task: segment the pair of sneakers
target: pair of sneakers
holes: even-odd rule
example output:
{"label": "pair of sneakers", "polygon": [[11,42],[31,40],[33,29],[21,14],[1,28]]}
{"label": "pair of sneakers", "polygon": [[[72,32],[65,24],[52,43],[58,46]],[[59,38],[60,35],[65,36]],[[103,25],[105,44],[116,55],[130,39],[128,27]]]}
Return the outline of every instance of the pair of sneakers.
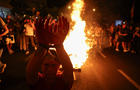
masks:
{"label": "pair of sneakers", "polygon": [[[122,51],[126,53],[127,52],[129,52],[129,50],[125,49]],[[120,49],[116,48],[115,51],[119,52],[119,50]]]}
{"label": "pair of sneakers", "polygon": [[124,48],[123,52],[129,52],[129,50],[125,49]]}

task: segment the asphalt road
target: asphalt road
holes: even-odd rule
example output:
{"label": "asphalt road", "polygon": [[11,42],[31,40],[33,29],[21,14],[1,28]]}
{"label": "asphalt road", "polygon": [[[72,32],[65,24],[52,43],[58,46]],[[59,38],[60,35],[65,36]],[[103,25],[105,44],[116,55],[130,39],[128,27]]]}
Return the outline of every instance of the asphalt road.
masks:
{"label": "asphalt road", "polygon": [[[74,72],[76,79],[74,82],[72,90],[140,90],[140,80],[139,75],[140,77],[140,70],[139,72],[140,66],[140,59],[139,61],[140,55],[135,55],[128,53],[116,52],[113,50],[109,48],[107,48],[102,51],[95,52],[93,49],[93,51],[89,53],[89,57],[82,67],[81,68],[81,72]],[[28,90],[28,88],[26,84],[25,75],[26,61],[28,57],[22,53],[16,53],[10,56],[7,56],[4,58],[7,64],[6,72],[4,73],[3,78],[3,83],[4,84],[0,85],[0,90]]]}
{"label": "asphalt road", "polygon": [[[127,54],[116,52],[112,50],[109,48],[108,48],[101,52],[100,51],[96,53],[92,53],[86,62],[81,69],[82,69],[82,72],[76,72],[76,75],[77,79],[74,83],[73,89],[71,90],[136,90],[140,89],[139,85],[140,85],[139,79],[140,73],[139,71],[140,67],[140,62],[138,59],[138,55]],[[134,58],[135,56],[135,60]]]}

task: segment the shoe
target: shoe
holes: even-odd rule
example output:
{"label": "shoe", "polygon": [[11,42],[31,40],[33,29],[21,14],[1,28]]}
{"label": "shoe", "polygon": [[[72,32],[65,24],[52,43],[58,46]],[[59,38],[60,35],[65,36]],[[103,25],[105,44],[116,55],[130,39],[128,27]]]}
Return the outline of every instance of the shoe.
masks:
{"label": "shoe", "polygon": [[28,55],[29,53],[29,51],[26,51],[25,54]]}
{"label": "shoe", "polygon": [[10,56],[11,55],[15,52],[11,49],[9,51]]}
{"label": "shoe", "polygon": [[136,54],[136,51],[132,50],[131,49],[131,53]]}
{"label": "shoe", "polygon": [[4,72],[7,65],[5,64],[4,63],[0,69],[0,73],[3,73]]}
{"label": "shoe", "polygon": [[37,47],[34,47],[35,51],[37,50]]}
{"label": "shoe", "polygon": [[119,52],[119,49],[116,48],[115,51]]}
{"label": "shoe", "polygon": [[123,50],[123,52],[128,52],[130,50]]}

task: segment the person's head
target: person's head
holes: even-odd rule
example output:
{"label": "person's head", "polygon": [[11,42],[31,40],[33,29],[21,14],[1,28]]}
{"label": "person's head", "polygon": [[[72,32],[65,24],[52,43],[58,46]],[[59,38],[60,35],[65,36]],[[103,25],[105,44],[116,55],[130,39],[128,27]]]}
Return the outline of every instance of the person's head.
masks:
{"label": "person's head", "polygon": [[11,19],[11,15],[7,15],[6,19],[7,17],[7,19]]}
{"label": "person's head", "polygon": [[26,23],[30,23],[31,21],[32,20],[28,17],[23,21]]}
{"label": "person's head", "polygon": [[122,23],[122,27],[123,29],[127,27],[127,21],[123,21]]}
{"label": "person's head", "polygon": [[56,57],[49,54],[45,56],[44,59],[44,60],[41,66],[42,73],[46,76],[45,77],[51,78],[55,78],[57,73],[57,71],[59,68],[60,64],[56,59]]}
{"label": "person's head", "polygon": [[41,16],[40,15],[40,11],[37,11],[36,14],[37,17]]}
{"label": "person's head", "polygon": [[123,29],[126,28],[126,24],[123,24],[122,27]]}
{"label": "person's head", "polygon": [[36,8],[34,6],[32,9],[33,14],[36,10]]}
{"label": "person's head", "polygon": [[11,15],[7,15],[6,17],[6,21],[8,24],[11,20]]}

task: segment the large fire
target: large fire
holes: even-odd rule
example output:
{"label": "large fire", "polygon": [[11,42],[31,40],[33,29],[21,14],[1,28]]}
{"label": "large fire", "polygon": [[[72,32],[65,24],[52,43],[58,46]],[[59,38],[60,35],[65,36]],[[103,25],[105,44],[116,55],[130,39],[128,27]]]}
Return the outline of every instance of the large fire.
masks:
{"label": "large fire", "polygon": [[82,20],[81,15],[81,13],[83,9],[84,5],[84,1],[82,0],[75,0],[72,4],[72,9],[71,18],[73,23],[74,21],[74,26],[73,24],[72,29],[64,42],[64,47],[66,51],[69,55],[72,62],[74,68],[79,68],[83,65],[86,60],[88,56],[87,52],[90,48],[86,42],[86,38],[87,39],[85,34],[85,30],[86,22]]}

